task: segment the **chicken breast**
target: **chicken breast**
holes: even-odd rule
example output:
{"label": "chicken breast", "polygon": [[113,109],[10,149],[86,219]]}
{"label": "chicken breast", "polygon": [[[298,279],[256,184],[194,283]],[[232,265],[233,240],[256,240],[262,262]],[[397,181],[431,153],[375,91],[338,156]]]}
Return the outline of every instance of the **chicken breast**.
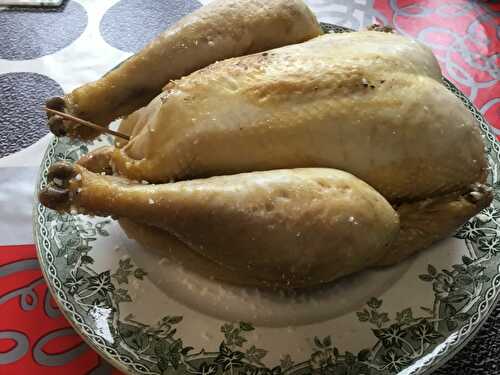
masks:
{"label": "chicken breast", "polygon": [[353,174],[371,185],[391,202],[428,198],[460,190],[475,182],[483,182],[486,175],[484,147],[479,130],[472,116],[457,98],[442,85],[439,67],[431,51],[416,41],[389,33],[367,31],[353,33],[324,35],[304,43],[285,47],[262,53],[222,61],[167,85],[165,91],[144,108],[137,111],[123,121],[123,128],[131,131],[131,141],[112,155],[112,163],[119,174],[130,179],[157,182],[280,168],[315,167],[337,168]]}

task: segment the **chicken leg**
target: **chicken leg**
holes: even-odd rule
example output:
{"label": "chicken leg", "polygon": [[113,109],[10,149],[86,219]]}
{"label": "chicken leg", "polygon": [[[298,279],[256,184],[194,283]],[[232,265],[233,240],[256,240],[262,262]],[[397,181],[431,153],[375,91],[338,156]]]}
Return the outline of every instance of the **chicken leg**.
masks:
{"label": "chicken leg", "polygon": [[[52,98],[46,103],[49,108],[61,110],[89,121],[104,125],[119,117],[126,115],[143,106],[161,92],[162,87],[171,80],[179,78],[216,61],[304,41],[321,34],[321,29],[313,14],[302,0],[216,0],[182,19],[155,39],[142,50],[125,61],[118,67],[94,82],[81,86],[62,98]],[[99,134],[96,130],[79,126],[56,116],[50,116],[49,126],[56,135],[78,136],[87,140]]]}
{"label": "chicken leg", "polygon": [[78,165],[59,165],[50,169],[49,178],[53,181],[40,195],[40,201],[46,206],[63,211],[75,210],[98,215],[125,218],[166,230],[199,254],[233,272],[261,278],[267,283],[303,286],[326,282],[375,264],[381,259],[398,234],[399,224],[397,215],[387,201],[367,184],[347,173],[331,169],[312,168],[258,172],[157,185],[136,184],[122,178],[95,174]]}

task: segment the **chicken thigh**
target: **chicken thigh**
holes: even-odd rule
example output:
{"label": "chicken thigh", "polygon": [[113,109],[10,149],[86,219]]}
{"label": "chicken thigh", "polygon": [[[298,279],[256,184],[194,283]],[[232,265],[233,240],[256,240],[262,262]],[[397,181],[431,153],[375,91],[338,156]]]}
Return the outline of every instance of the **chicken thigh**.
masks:
{"label": "chicken thigh", "polygon": [[[322,31],[315,17],[302,0],[216,0],[182,19],[155,39],[142,50],[125,61],[115,69],[98,80],[79,87],[63,98],[51,98],[46,105],[52,109],[61,110],[81,118],[104,125],[119,117],[126,115],[143,106],[161,92],[161,88],[171,80],[179,78],[216,61],[304,41],[319,35]],[[99,134],[97,130],[79,126],[58,116],[50,116],[49,126],[56,135],[76,136],[86,139],[92,138]]]}

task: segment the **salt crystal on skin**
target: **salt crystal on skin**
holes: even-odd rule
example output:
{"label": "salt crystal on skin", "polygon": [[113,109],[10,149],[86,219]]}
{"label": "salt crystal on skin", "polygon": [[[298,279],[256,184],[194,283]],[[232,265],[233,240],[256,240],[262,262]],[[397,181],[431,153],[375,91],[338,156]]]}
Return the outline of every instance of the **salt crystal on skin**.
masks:
{"label": "salt crystal on skin", "polygon": [[211,48],[212,47],[215,45],[213,41],[209,41],[208,44]]}
{"label": "salt crystal on skin", "polygon": [[149,184],[149,182],[145,180],[143,180],[142,179],[141,184],[145,185]]}
{"label": "salt crystal on skin", "polygon": [[353,216],[350,216],[348,219],[349,222],[354,222],[355,220]]}
{"label": "salt crystal on skin", "polygon": [[148,203],[151,205],[155,203],[153,199],[151,198],[149,198]]}
{"label": "salt crystal on skin", "polygon": [[478,192],[473,191],[473,192],[470,193],[471,196],[477,199],[480,199],[482,196],[482,194]]}
{"label": "salt crystal on skin", "polygon": [[367,85],[368,83],[367,79],[366,78],[362,78],[362,80],[361,80],[363,85]]}

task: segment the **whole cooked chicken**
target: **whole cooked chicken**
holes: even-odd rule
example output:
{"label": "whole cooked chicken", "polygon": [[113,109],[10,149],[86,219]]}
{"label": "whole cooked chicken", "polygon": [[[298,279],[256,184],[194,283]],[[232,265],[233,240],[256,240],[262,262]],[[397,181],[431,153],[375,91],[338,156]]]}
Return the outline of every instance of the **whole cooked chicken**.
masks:
{"label": "whole cooked chicken", "polygon": [[[302,0],[216,0],[182,19],[160,35],[141,51],[134,55],[97,81],[89,83],[74,90],[63,98],[56,97],[49,100],[46,106],[104,125],[145,105],[161,92],[162,87],[171,80],[179,78],[216,61],[304,41],[319,35],[322,31],[314,15]],[[56,135],[66,135],[88,139],[98,136],[99,131],[63,120],[60,116],[50,116],[49,126]]]}
{"label": "whole cooked chicken", "polygon": [[393,264],[445,237],[491,202],[492,194],[486,185],[487,167],[481,134],[472,116],[456,97],[442,85],[439,65],[429,49],[413,40],[387,32],[364,31],[352,33],[322,35],[301,43],[216,62],[170,83],[146,106],[132,113],[123,120],[119,130],[130,135],[130,141],[98,149],[81,158],[76,165],[57,164],[49,172],[49,183],[38,196],[43,205],[60,211],[110,215],[123,221],[129,233],[154,233],[177,248],[193,252],[194,263],[204,259],[216,268],[217,277],[237,283],[269,286],[278,285],[301,287],[330,281],[367,267]]}

